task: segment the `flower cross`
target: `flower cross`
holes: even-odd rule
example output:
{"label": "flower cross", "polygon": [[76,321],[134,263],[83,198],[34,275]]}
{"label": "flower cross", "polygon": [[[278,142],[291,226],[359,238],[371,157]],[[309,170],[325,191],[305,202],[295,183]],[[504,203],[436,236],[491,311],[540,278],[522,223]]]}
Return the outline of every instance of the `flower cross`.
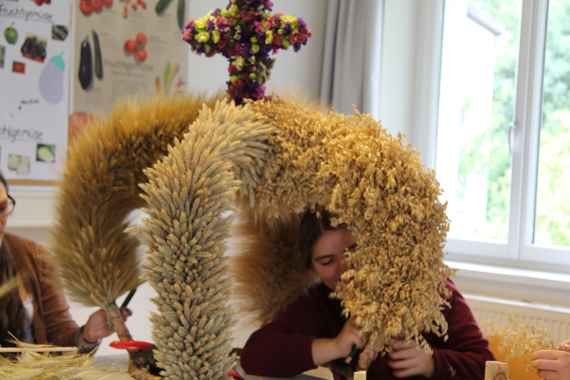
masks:
{"label": "flower cross", "polygon": [[265,91],[264,83],[268,80],[275,59],[269,56],[281,49],[286,49],[292,46],[296,52],[306,43],[311,34],[305,22],[300,18],[279,14],[271,14],[273,5],[271,0],[230,0],[229,5],[224,9],[216,9],[207,15],[196,20],[191,20],[184,29],[183,39],[191,45],[192,50],[209,57],[220,53],[230,60],[229,69],[228,93],[238,105],[246,99],[252,99],[257,100],[263,98]]}

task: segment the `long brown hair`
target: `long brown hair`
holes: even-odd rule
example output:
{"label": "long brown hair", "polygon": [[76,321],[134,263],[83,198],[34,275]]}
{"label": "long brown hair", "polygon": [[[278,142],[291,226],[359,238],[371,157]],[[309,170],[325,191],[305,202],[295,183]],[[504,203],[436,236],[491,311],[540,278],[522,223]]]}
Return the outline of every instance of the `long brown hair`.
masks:
{"label": "long brown hair", "polygon": [[[23,334],[23,323],[25,320],[25,310],[19,292],[19,287],[17,287],[0,298],[0,345],[5,346],[11,345],[12,335],[17,338],[22,338]],[[19,265],[18,259],[13,255],[9,246],[6,242],[6,238],[4,238],[0,246],[0,284],[3,284],[19,275],[18,271]],[[9,190],[7,181],[0,171],[0,182],[5,188],[7,194]],[[20,281],[25,279],[21,276]]]}

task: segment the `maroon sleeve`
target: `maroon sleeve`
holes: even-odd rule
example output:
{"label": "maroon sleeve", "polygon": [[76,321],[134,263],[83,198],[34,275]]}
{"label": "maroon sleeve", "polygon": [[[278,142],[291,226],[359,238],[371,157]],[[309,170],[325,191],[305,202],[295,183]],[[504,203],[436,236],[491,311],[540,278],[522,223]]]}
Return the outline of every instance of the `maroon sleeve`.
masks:
{"label": "maroon sleeve", "polygon": [[244,346],[240,359],[242,368],[250,375],[277,377],[290,377],[295,376],[307,370],[315,368],[312,356],[312,340],[319,335],[319,310],[309,294],[301,297],[291,304],[270,323],[264,326],[252,334]]}
{"label": "maroon sleeve", "polygon": [[435,371],[432,380],[456,380],[461,379],[482,380],[484,376],[485,361],[494,360],[493,355],[490,351],[488,342],[483,336],[467,303],[451,280],[449,286],[453,293],[450,301],[451,307],[443,312],[448,322],[448,341],[434,348],[434,357]]}

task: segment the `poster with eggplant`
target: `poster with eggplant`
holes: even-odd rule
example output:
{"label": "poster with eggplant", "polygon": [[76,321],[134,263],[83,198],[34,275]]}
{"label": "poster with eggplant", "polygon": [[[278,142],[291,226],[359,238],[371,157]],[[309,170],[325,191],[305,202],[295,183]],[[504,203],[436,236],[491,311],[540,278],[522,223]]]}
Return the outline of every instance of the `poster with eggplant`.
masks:
{"label": "poster with eggplant", "polygon": [[[133,96],[142,97],[151,96],[161,93],[171,94],[183,91],[186,81],[188,52],[182,40],[182,30],[188,17],[190,0],[78,0],[74,5],[74,16],[76,21],[73,32],[75,41],[74,45],[75,65],[73,72],[73,87],[72,120],[89,120],[93,117],[102,117],[110,112],[116,102]],[[73,125],[73,129],[78,130],[81,126]]]}
{"label": "poster with eggplant", "polygon": [[68,137],[68,118],[70,103],[70,94],[73,45],[70,36],[72,13],[71,2],[43,0],[11,0],[0,2],[0,84],[0,166],[0,170],[12,181],[17,184],[36,185],[49,185],[58,180],[67,149]]}

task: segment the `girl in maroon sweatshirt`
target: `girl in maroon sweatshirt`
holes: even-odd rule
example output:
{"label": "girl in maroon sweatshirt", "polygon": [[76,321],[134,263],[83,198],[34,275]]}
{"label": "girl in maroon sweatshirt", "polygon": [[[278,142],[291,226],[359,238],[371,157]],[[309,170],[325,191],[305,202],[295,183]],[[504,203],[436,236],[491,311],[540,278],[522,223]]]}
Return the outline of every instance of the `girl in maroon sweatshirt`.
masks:
{"label": "girl in maroon sweatshirt", "polygon": [[381,356],[365,348],[350,367],[344,366],[344,360],[349,354],[353,346],[363,348],[362,336],[352,320],[346,320],[342,315],[342,308],[339,300],[329,298],[344,269],[344,252],[355,244],[349,230],[331,227],[329,214],[321,212],[319,216],[312,212],[307,212],[302,216],[299,249],[307,258],[307,264],[316,274],[321,281],[281,311],[272,321],[253,333],[246,343],[241,355],[241,365],[248,374],[275,377],[291,377],[321,365],[330,366],[336,380],[349,379],[354,368],[367,369],[367,379],[372,380],[415,379],[454,380],[483,380],[485,361],[494,359],[466,302],[453,283],[449,281],[448,285],[452,293],[449,305],[442,311],[448,323],[448,340],[430,335],[425,336],[433,351],[428,354],[413,344],[397,341],[393,344],[391,353]]}

